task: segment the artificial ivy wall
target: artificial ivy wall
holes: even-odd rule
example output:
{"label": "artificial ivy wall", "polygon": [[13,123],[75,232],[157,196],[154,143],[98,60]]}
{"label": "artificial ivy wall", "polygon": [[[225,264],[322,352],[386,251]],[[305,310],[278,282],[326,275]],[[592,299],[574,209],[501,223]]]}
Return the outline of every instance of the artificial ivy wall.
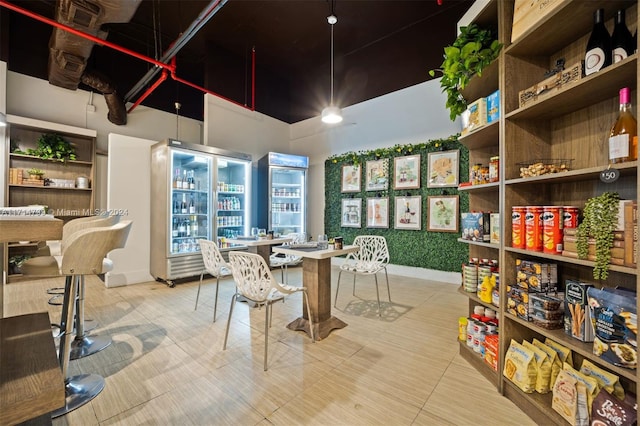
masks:
{"label": "artificial ivy wall", "polygon": [[[457,241],[461,234],[459,224],[457,232],[437,232],[427,231],[428,196],[447,195],[459,195],[459,212],[469,211],[468,196],[466,192],[458,192],[457,187],[441,188],[427,188],[428,153],[439,151],[459,150],[459,181],[463,182],[468,180],[469,172],[468,149],[458,142],[458,135],[446,139],[432,140],[425,143],[402,145],[366,151],[350,152],[330,157],[325,161],[325,232],[330,237],[343,236],[345,244],[351,244],[357,235],[381,235],[386,238],[390,254],[390,263],[437,270],[459,272],[462,263],[468,260],[468,246]],[[394,229],[395,220],[394,213],[395,197],[421,196],[421,230]],[[420,188],[393,190],[394,158],[420,154]],[[365,191],[365,162],[388,158],[388,169],[389,182],[387,190],[373,191]],[[389,228],[367,228],[366,215],[366,200],[373,197],[389,197]],[[362,202],[362,211],[360,228],[342,226],[342,199],[360,198]],[[361,190],[357,192],[342,192],[342,165],[361,164],[362,176]]]}

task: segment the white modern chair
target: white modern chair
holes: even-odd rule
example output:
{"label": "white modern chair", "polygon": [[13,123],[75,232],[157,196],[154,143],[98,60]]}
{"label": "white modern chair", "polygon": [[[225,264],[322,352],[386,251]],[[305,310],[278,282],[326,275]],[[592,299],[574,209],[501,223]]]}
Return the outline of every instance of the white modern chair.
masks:
{"label": "white modern chair", "polygon": [[272,303],[284,300],[284,296],[297,292],[302,292],[307,311],[309,315],[310,328],[312,341],[315,342],[314,329],[306,287],[291,286],[277,282],[273,276],[269,267],[266,262],[260,255],[246,252],[230,251],[229,256],[229,261],[236,284],[236,292],[232,298],[223,346],[223,350],[226,350],[230,324],[234,306],[239,296],[242,296],[260,307],[265,305],[265,338],[264,361],[264,370],[267,371],[268,345],[268,330],[271,325],[272,313]]}
{"label": "white modern chair", "polygon": [[200,280],[198,288],[194,310],[197,310],[198,303],[203,277],[205,272],[216,278],[216,285],[214,305],[213,321],[214,323],[216,319],[217,305],[219,289],[219,284],[220,278],[231,276],[231,270],[229,266],[225,261],[219,250],[216,242],[203,239],[198,240],[204,264],[204,268],[200,276]]}
{"label": "white modern chair", "polygon": [[[302,261],[302,257],[293,255],[271,253],[269,260],[271,268],[281,268],[281,280],[286,284],[288,284],[288,267],[300,264]],[[291,244],[303,243],[307,241],[306,233],[291,233],[284,236],[291,239]]]}
{"label": "white modern chair", "polygon": [[345,271],[353,274],[353,294],[355,297],[355,283],[357,275],[373,275],[375,280],[378,308],[378,317],[381,313],[380,300],[378,286],[377,273],[384,270],[388,289],[389,303],[391,300],[387,270],[387,266],[389,262],[389,254],[386,240],[383,236],[367,235],[355,236],[353,244],[359,247],[359,251],[350,253],[346,257],[344,262],[340,267],[340,271],[338,277],[334,307],[336,307],[341,275]]}

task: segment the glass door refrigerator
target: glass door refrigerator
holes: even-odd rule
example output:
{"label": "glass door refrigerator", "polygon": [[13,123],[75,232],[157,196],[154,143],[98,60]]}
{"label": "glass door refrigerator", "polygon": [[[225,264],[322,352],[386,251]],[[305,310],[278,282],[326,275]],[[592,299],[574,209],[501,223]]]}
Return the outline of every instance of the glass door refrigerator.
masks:
{"label": "glass door refrigerator", "polygon": [[150,272],[158,280],[173,286],[177,279],[199,276],[204,266],[198,240],[203,239],[217,241],[221,245],[225,236],[248,234],[248,227],[250,207],[248,200],[251,158],[245,154],[235,153],[203,145],[191,144],[172,139],[168,139],[151,146],[151,233],[150,237],[151,249]]}
{"label": "glass door refrigerator", "polygon": [[274,233],[284,235],[290,233],[306,233],[307,206],[306,205],[308,157],[288,154],[270,152],[258,161],[258,227],[274,231]]}

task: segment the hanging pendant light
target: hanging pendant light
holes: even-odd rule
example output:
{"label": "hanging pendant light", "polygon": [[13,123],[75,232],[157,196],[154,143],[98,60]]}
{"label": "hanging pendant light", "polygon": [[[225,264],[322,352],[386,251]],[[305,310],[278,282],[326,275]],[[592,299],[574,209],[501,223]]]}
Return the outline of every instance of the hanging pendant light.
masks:
{"label": "hanging pendant light", "polygon": [[340,123],[343,119],[341,109],[333,104],[334,100],[333,94],[334,90],[334,43],[333,28],[337,21],[337,17],[333,13],[333,1],[332,4],[332,14],[326,18],[331,28],[331,90],[330,105],[322,110],[321,119],[324,123],[333,124]]}

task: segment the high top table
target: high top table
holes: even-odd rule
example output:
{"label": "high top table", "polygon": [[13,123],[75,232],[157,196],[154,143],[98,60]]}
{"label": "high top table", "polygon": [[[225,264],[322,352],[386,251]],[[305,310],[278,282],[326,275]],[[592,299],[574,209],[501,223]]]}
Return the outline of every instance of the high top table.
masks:
{"label": "high top table", "polygon": [[315,340],[325,339],[333,329],[344,328],[348,324],[331,315],[331,258],[360,250],[358,246],[346,246],[342,249],[298,249],[281,246],[273,247],[273,252],[303,257],[303,286],[307,288],[310,308],[312,312],[308,314],[303,300],[303,315],[286,326],[292,330],[302,330],[310,335],[309,314],[313,317]]}
{"label": "high top table", "polygon": [[292,238],[282,237],[270,239],[265,238],[253,239],[234,239],[226,238],[225,242],[237,245],[242,245],[247,247],[249,252],[252,253],[259,254],[266,261],[269,266],[270,262],[270,255],[272,250],[272,246],[287,243],[292,241]]}

